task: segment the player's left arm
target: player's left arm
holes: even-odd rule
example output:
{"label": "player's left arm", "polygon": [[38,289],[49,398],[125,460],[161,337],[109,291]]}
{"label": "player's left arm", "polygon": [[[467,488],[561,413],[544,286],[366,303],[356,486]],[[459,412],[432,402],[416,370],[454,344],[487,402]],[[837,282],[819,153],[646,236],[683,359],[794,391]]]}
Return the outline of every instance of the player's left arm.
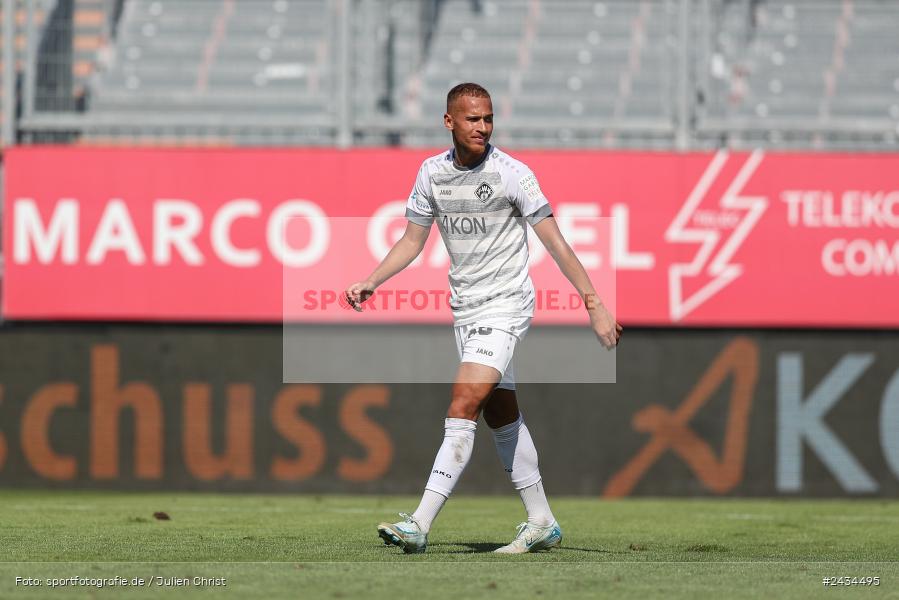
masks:
{"label": "player's left arm", "polygon": [[541,189],[533,172],[522,165],[509,180],[509,194],[513,204],[532,226],[538,237],[557,264],[562,272],[575,288],[583,300],[589,315],[592,328],[602,344],[610,349],[617,345],[622,329],[596,292],[583,266],[560,232],[554,218],[548,201]]}
{"label": "player's left arm", "polygon": [[622,327],[602,302],[581,262],[562,235],[553,216],[547,216],[532,226],[534,231],[562,272],[579,293],[589,314],[592,328],[602,344],[610,349],[616,346],[621,335]]}

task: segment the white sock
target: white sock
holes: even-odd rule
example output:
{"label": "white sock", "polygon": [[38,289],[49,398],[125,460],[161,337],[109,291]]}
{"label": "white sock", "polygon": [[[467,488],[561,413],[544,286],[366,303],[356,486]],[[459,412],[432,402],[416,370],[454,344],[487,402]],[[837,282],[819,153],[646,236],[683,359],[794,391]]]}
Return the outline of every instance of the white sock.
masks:
{"label": "white sock", "polygon": [[519,492],[527,513],[529,523],[539,527],[545,527],[551,525],[555,520],[548,503],[543,487],[542,480],[528,487],[520,489]]}
{"label": "white sock", "polygon": [[520,414],[515,422],[493,430],[495,442],[500,459],[514,486],[519,491],[527,513],[529,523],[539,526],[546,526],[552,523],[554,519],[544,492],[539,471],[537,452],[529,431]]}
{"label": "white sock", "polygon": [[431,527],[433,521],[439,513],[448,498],[441,494],[425,488],[420,504],[413,514],[413,518],[417,521],[424,532],[428,533]]}
{"label": "white sock", "polygon": [[469,461],[472,453],[477,423],[466,419],[445,418],[445,437],[438,451],[419,507],[413,515],[425,531],[429,531],[431,523],[436,516],[451,493]]}

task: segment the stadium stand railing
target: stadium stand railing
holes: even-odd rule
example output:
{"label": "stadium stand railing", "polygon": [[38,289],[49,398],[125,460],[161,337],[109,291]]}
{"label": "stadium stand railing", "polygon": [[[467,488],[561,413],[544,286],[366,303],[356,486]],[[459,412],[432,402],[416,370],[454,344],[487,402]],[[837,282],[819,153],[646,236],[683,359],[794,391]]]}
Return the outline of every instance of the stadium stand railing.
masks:
{"label": "stadium stand railing", "polygon": [[725,145],[795,145],[817,148],[895,147],[899,130],[899,41],[899,3],[876,0],[768,0],[764,2],[726,2],[713,4],[712,24],[705,38],[709,47],[698,70],[705,75],[699,88],[702,101],[697,106],[697,137],[717,139]]}
{"label": "stadium stand railing", "polygon": [[899,3],[872,0],[6,0],[15,4],[19,75],[15,135],[20,142],[69,141],[94,144],[337,145],[441,145],[447,140],[440,126],[446,89],[463,80],[481,81],[494,94],[498,143],[542,147],[622,147],[695,149],[746,146],[895,149],[899,135]]}

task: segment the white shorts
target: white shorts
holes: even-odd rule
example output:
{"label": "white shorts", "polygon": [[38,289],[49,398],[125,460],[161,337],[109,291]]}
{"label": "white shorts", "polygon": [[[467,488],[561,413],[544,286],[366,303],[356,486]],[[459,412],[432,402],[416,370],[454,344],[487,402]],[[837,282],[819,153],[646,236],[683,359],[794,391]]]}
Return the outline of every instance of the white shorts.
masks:
{"label": "white shorts", "polygon": [[497,388],[515,390],[515,380],[513,364],[513,355],[517,343],[523,339],[530,325],[530,317],[521,317],[512,319],[489,319],[454,327],[457,349],[461,362],[470,362],[492,367],[502,374]]}

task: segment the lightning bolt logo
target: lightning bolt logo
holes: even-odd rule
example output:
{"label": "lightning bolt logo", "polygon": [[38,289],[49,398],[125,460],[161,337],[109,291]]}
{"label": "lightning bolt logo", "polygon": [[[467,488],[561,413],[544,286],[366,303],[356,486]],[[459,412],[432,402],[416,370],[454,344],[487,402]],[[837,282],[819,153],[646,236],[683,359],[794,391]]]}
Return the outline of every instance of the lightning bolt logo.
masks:
{"label": "lightning bolt logo", "polygon": [[[701,244],[691,263],[673,263],[669,268],[669,296],[670,316],[673,322],[679,321],[724,288],[742,274],[744,266],[730,263],[731,259],[767,208],[769,200],[765,197],[741,195],[742,190],[763,159],[763,151],[757,150],[750,154],[719,200],[720,215],[734,216],[730,211],[747,211],[733,227],[729,237],[719,224],[696,224],[696,211],[731,157],[725,150],[717,152],[665,233],[665,241],[673,243]],[[708,276],[711,280],[687,297],[684,292],[684,279]]]}

